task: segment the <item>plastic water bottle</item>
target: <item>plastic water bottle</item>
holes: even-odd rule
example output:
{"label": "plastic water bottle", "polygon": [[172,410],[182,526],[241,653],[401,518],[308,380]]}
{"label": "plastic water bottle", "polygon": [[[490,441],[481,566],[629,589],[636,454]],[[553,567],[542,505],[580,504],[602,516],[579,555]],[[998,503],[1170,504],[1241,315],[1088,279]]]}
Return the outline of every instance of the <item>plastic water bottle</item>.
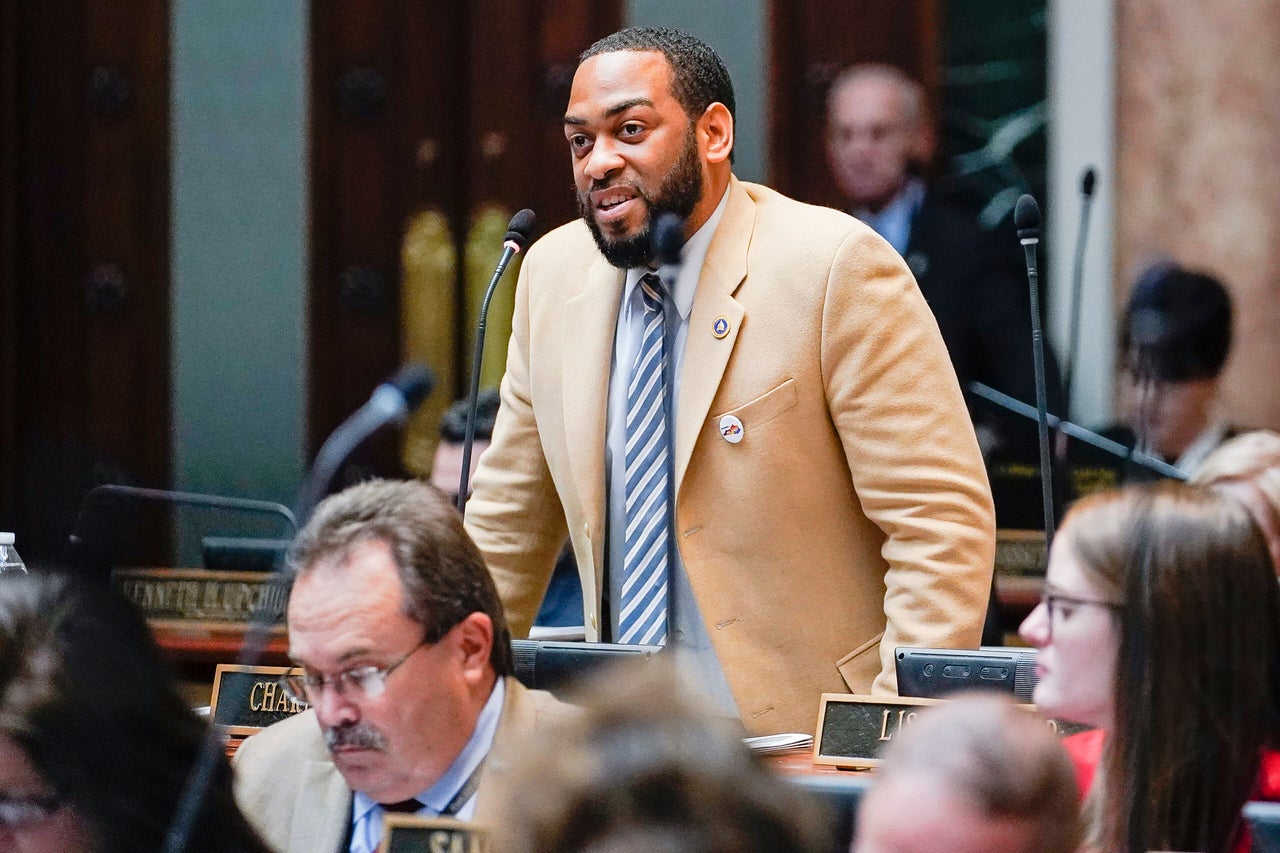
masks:
{"label": "plastic water bottle", "polygon": [[15,536],[13,532],[0,532],[0,576],[12,572],[26,574],[27,568],[14,546]]}

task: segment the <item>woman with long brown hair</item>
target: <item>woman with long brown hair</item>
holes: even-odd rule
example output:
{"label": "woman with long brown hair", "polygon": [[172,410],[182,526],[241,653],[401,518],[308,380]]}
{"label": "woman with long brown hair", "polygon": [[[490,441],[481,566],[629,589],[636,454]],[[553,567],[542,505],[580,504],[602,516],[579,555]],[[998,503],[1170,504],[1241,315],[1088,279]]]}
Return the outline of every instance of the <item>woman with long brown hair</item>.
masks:
{"label": "woman with long brown hair", "polygon": [[1243,506],[1211,490],[1168,482],[1098,494],[1081,501],[1068,515],[1053,546],[1042,601],[1022,625],[1022,637],[1039,649],[1035,701],[1045,715],[1096,727],[1066,740],[1084,790],[1089,846],[1099,850],[1247,851],[1250,844],[1239,813],[1248,799],[1280,799],[1280,601],[1280,596],[1265,540]]}
{"label": "woman with long brown hair", "polygon": [[[24,853],[134,853],[161,850],[185,784],[203,744],[207,725],[186,707],[141,615],[112,588],[84,586],[67,577],[35,573],[0,579],[0,850]],[[268,853],[268,849],[249,826],[232,798],[230,765],[221,757],[187,849],[204,853]]]}

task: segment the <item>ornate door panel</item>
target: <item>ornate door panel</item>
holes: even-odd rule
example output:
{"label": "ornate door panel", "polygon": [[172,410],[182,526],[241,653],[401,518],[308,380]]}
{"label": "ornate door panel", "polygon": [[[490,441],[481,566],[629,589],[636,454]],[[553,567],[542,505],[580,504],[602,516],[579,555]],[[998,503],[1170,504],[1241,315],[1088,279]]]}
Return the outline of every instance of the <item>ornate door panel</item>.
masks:
{"label": "ornate door panel", "polygon": [[21,552],[31,561],[60,556],[82,495],[92,485],[104,481],[163,486],[170,479],[168,210],[169,20],[166,0],[115,3],[104,0],[63,3],[6,3],[0,13],[0,94],[3,130],[0,169],[5,211],[0,221],[0,341],[0,440],[0,529],[16,529]]}

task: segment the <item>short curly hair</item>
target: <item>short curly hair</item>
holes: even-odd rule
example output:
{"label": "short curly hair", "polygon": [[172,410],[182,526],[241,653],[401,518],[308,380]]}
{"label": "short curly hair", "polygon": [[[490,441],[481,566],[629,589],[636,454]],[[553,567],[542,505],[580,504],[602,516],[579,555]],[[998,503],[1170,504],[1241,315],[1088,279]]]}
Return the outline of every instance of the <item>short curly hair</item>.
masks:
{"label": "short curly hair", "polygon": [[716,51],[704,42],[682,31],[666,27],[631,27],[616,32],[597,41],[579,56],[579,64],[596,55],[622,51],[657,51],[665,56],[673,72],[673,94],[692,121],[698,119],[711,103],[722,102],[736,121],[736,104],[731,78],[723,61]]}

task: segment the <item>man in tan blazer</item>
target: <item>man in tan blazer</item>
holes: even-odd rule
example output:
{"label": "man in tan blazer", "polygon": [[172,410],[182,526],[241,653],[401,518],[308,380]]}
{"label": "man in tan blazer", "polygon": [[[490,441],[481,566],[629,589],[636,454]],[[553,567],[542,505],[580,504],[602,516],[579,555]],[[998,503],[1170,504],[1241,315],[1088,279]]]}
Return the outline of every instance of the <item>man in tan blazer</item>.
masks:
{"label": "man in tan blazer", "polygon": [[995,532],[990,493],[972,427],[936,324],[901,258],[865,225],[837,211],[804,205],[731,176],[733,93],[724,64],[708,46],[676,30],[634,28],[609,36],[583,54],[564,120],[583,219],[551,232],[532,248],[522,266],[501,406],[491,448],[483,455],[465,521],[494,575],[515,633],[527,632],[566,532],[580,565],[588,639],[613,638],[618,634],[620,507],[625,505],[617,439],[619,377],[631,362],[637,283],[654,257],[649,237],[658,213],[671,209],[685,218],[684,266],[670,295],[679,316],[675,347],[674,485],[678,557],[669,602],[677,605],[671,637],[692,649],[711,693],[737,711],[749,732],[813,731],[822,691],[893,693],[895,646],[971,647],[978,641],[991,579]]}
{"label": "man in tan blazer", "polygon": [[299,569],[288,607],[290,655],[306,674],[281,680],[284,690],[312,707],[247,739],[235,756],[237,801],[254,826],[275,849],[292,853],[373,853],[382,837],[382,815],[388,810],[484,821],[507,773],[510,757],[523,740],[570,717],[572,710],[545,693],[525,689],[513,678],[509,635],[494,585],[452,505],[437,490],[423,483],[376,481],[351,488],[324,501],[294,544],[290,561]]}

